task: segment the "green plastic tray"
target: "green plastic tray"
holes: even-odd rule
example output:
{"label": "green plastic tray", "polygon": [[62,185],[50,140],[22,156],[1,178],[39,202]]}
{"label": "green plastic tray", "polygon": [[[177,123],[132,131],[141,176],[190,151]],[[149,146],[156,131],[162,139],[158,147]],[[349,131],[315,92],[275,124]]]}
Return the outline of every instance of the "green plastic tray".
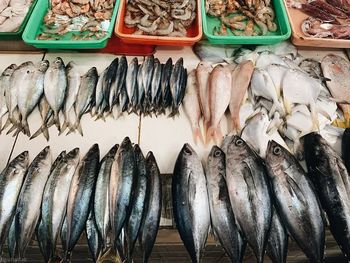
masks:
{"label": "green plastic tray", "polygon": [[48,49],[101,49],[106,46],[108,41],[112,34],[118,10],[119,4],[119,0],[117,0],[114,7],[110,25],[107,32],[105,37],[101,39],[95,40],[38,40],[37,37],[40,33],[40,32],[44,17],[49,9],[49,0],[39,0],[31,16],[23,33],[22,37],[24,42],[37,48]]}
{"label": "green plastic tray", "polygon": [[221,23],[217,17],[213,17],[206,14],[205,7],[205,0],[202,0],[202,17],[203,31],[210,43],[215,44],[252,44],[256,45],[263,44],[274,44],[282,41],[288,39],[291,35],[291,30],[288,17],[282,0],[272,0],[276,16],[275,21],[279,29],[275,32],[270,32],[266,35],[262,36],[235,36],[228,29],[228,35],[224,36],[218,36],[213,34],[214,27],[220,27]]}
{"label": "green plastic tray", "polygon": [[22,39],[22,34],[28,21],[33,10],[38,0],[33,0],[33,1],[29,9],[27,14],[24,19],[21,25],[18,30],[19,31],[13,32],[0,32],[0,40],[15,40]]}

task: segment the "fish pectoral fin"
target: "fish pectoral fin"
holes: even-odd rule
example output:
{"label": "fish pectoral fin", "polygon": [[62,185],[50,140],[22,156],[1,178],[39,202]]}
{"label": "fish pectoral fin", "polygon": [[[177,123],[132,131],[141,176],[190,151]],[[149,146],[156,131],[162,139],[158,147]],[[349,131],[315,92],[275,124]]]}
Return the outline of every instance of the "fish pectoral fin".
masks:
{"label": "fish pectoral fin", "polygon": [[288,175],[288,174],[286,171],[287,175],[286,178],[287,180],[289,192],[292,195],[297,197],[300,202],[304,205],[307,205],[307,201],[304,195],[301,190],[301,189],[292,177]]}
{"label": "fish pectoral fin", "polygon": [[196,195],[196,181],[193,177],[192,175],[192,171],[191,171],[188,177],[188,203],[190,215],[191,215],[197,212],[193,209],[192,205],[194,202]]}

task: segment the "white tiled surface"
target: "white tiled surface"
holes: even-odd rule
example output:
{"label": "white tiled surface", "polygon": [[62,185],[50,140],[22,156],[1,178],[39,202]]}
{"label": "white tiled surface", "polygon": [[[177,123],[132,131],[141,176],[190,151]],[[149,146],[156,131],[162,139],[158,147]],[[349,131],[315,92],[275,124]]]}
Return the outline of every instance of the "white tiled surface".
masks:
{"label": "white tiled surface", "polygon": [[[75,147],[80,147],[82,153],[85,153],[93,143],[99,143],[102,156],[116,143],[120,143],[125,136],[129,136],[133,142],[137,143],[140,136],[140,145],[145,154],[151,150],[157,158],[160,169],[162,173],[172,173],[176,158],[184,143],[188,142],[193,146],[201,158],[205,160],[213,143],[206,146],[201,144],[195,145],[193,139],[190,124],[181,108],[179,116],[173,119],[166,116],[150,117],[142,117],[140,121],[138,116],[131,114],[115,120],[107,117],[106,122],[100,120],[96,121],[88,114],[84,115],[81,122],[84,134],[83,138],[77,133],[66,136],[66,135],[59,136],[55,127],[50,128],[50,141],[46,142],[45,138],[42,135],[31,141],[21,133],[19,136],[13,152],[12,157],[24,150],[29,149],[30,153],[31,159],[46,145],[50,145],[54,156],[63,150],[69,150]],[[90,67],[95,66],[100,72],[106,68],[115,57],[114,55],[104,54],[58,53],[47,53],[45,59],[52,61],[55,57],[60,56],[67,64],[70,60],[74,60],[83,75]],[[158,47],[155,55],[161,62],[165,62],[171,56],[174,63],[178,58],[183,57],[185,66],[189,71],[195,68],[199,61],[192,51],[191,47]],[[0,54],[0,70],[2,70],[11,63],[20,63],[29,60],[37,61],[41,59],[43,55],[31,55],[27,54],[13,55],[6,55]],[[10,135],[0,134],[0,144],[2,148],[2,155],[0,155],[0,168],[3,168],[9,156],[15,139]],[[323,56],[329,53],[335,53],[339,55],[345,56],[344,52],[340,50],[321,50],[315,51],[307,49],[299,51],[303,56],[321,60]],[[29,117],[29,122],[32,133],[41,125],[41,119],[37,110]],[[143,61],[143,57],[139,57],[139,62]],[[139,123],[141,125],[139,135]],[[225,122],[222,126],[226,126]]]}

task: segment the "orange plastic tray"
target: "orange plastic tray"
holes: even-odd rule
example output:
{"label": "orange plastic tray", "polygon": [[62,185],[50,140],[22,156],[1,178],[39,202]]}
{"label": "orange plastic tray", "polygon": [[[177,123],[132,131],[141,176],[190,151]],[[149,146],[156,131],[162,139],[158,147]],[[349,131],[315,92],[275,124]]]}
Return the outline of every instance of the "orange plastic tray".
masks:
{"label": "orange plastic tray", "polygon": [[202,29],[202,18],[200,9],[201,7],[201,0],[197,0],[197,7],[196,18],[191,27],[187,31],[187,37],[174,37],[160,36],[140,35],[136,35],[132,34],[136,31],[134,28],[127,28],[124,23],[124,18],[126,10],[126,0],[121,0],[115,28],[115,34],[123,41],[127,43],[155,45],[180,46],[190,46],[201,40],[203,32]]}

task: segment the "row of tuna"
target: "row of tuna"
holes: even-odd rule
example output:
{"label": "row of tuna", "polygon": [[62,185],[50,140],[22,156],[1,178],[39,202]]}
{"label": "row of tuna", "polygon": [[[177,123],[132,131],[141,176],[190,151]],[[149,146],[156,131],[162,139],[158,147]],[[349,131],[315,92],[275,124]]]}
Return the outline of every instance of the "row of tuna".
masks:
{"label": "row of tuna", "polygon": [[[13,64],[6,68],[0,77],[0,119],[8,114],[7,123],[0,129],[4,129],[13,124],[8,133],[16,130],[15,134],[21,132],[34,138],[43,133],[47,140],[49,139],[48,128],[55,124],[60,134],[68,129],[68,134],[77,130],[83,135],[80,120],[85,113],[89,112],[98,119],[110,116],[117,118],[124,112],[142,114],[164,114],[169,109],[171,117],[177,115],[184,96],[187,78],[187,72],[183,65],[183,61],[181,57],[174,65],[170,57],[164,65],[154,56],[147,56],[143,63],[139,65],[138,58],[133,58],[128,65],[127,58],[123,56],[113,60],[109,66],[102,72],[98,74],[96,67],[92,67],[82,76],[73,61],[65,65],[62,59],[58,57],[51,64],[46,59],[36,64],[30,61],[17,65]],[[42,119],[42,124],[38,131],[31,135],[27,117],[32,113],[37,105]],[[65,122],[61,125],[60,119],[61,111]]]}
{"label": "row of tuna", "polygon": [[[193,262],[201,262],[208,235],[210,229],[225,251],[231,262],[242,262],[247,244],[252,248],[258,262],[263,262],[265,253],[276,263],[287,262],[288,236],[292,238],[311,262],[324,262],[325,234],[326,220],[323,210],[327,216],[331,232],[346,258],[350,260],[350,210],[348,204],[350,200],[350,181],[348,172],[342,159],[318,133],[311,133],[302,137],[308,173],[306,173],[299,162],[290,152],[274,141],[269,142],[265,160],[257,155],[240,136],[226,136],[221,148],[214,146],[209,154],[205,170],[199,157],[189,144],[184,145],[176,161],[172,186],[174,217],[181,238]],[[350,162],[350,130],[345,131],[343,141],[344,157],[348,166]]]}
{"label": "row of tuna", "polygon": [[[23,152],[11,161],[0,175],[0,239],[1,251],[7,239],[9,254],[11,259],[24,260],[26,251],[35,233],[45,262],[53,262],[58,258],[62,258],[64,262],[70,262],[73,250],[83,232],[85,231],[91,255],[95,262],[103,258],[116,257],[126,262],[132,262],[133,253],[137,239],[139,239],[143,258],[143,262],[147,262],[152,250],[159,227],[161,206],[161,186],[159,170],[154,155],[150,151],[145,159],[138,145],[133,146],[129,138],[125,138],[121,144],[113,146],[100,162],[100,155],[99,146],[95,143],[80,161],[80,150],[76,148],[66,154],[65,150],[51,164],[51,151],[49,147],[44,148],[29,165],[29,152]],[[59,256],[56,251],[59,238],[61,239],[63,254]]]}

